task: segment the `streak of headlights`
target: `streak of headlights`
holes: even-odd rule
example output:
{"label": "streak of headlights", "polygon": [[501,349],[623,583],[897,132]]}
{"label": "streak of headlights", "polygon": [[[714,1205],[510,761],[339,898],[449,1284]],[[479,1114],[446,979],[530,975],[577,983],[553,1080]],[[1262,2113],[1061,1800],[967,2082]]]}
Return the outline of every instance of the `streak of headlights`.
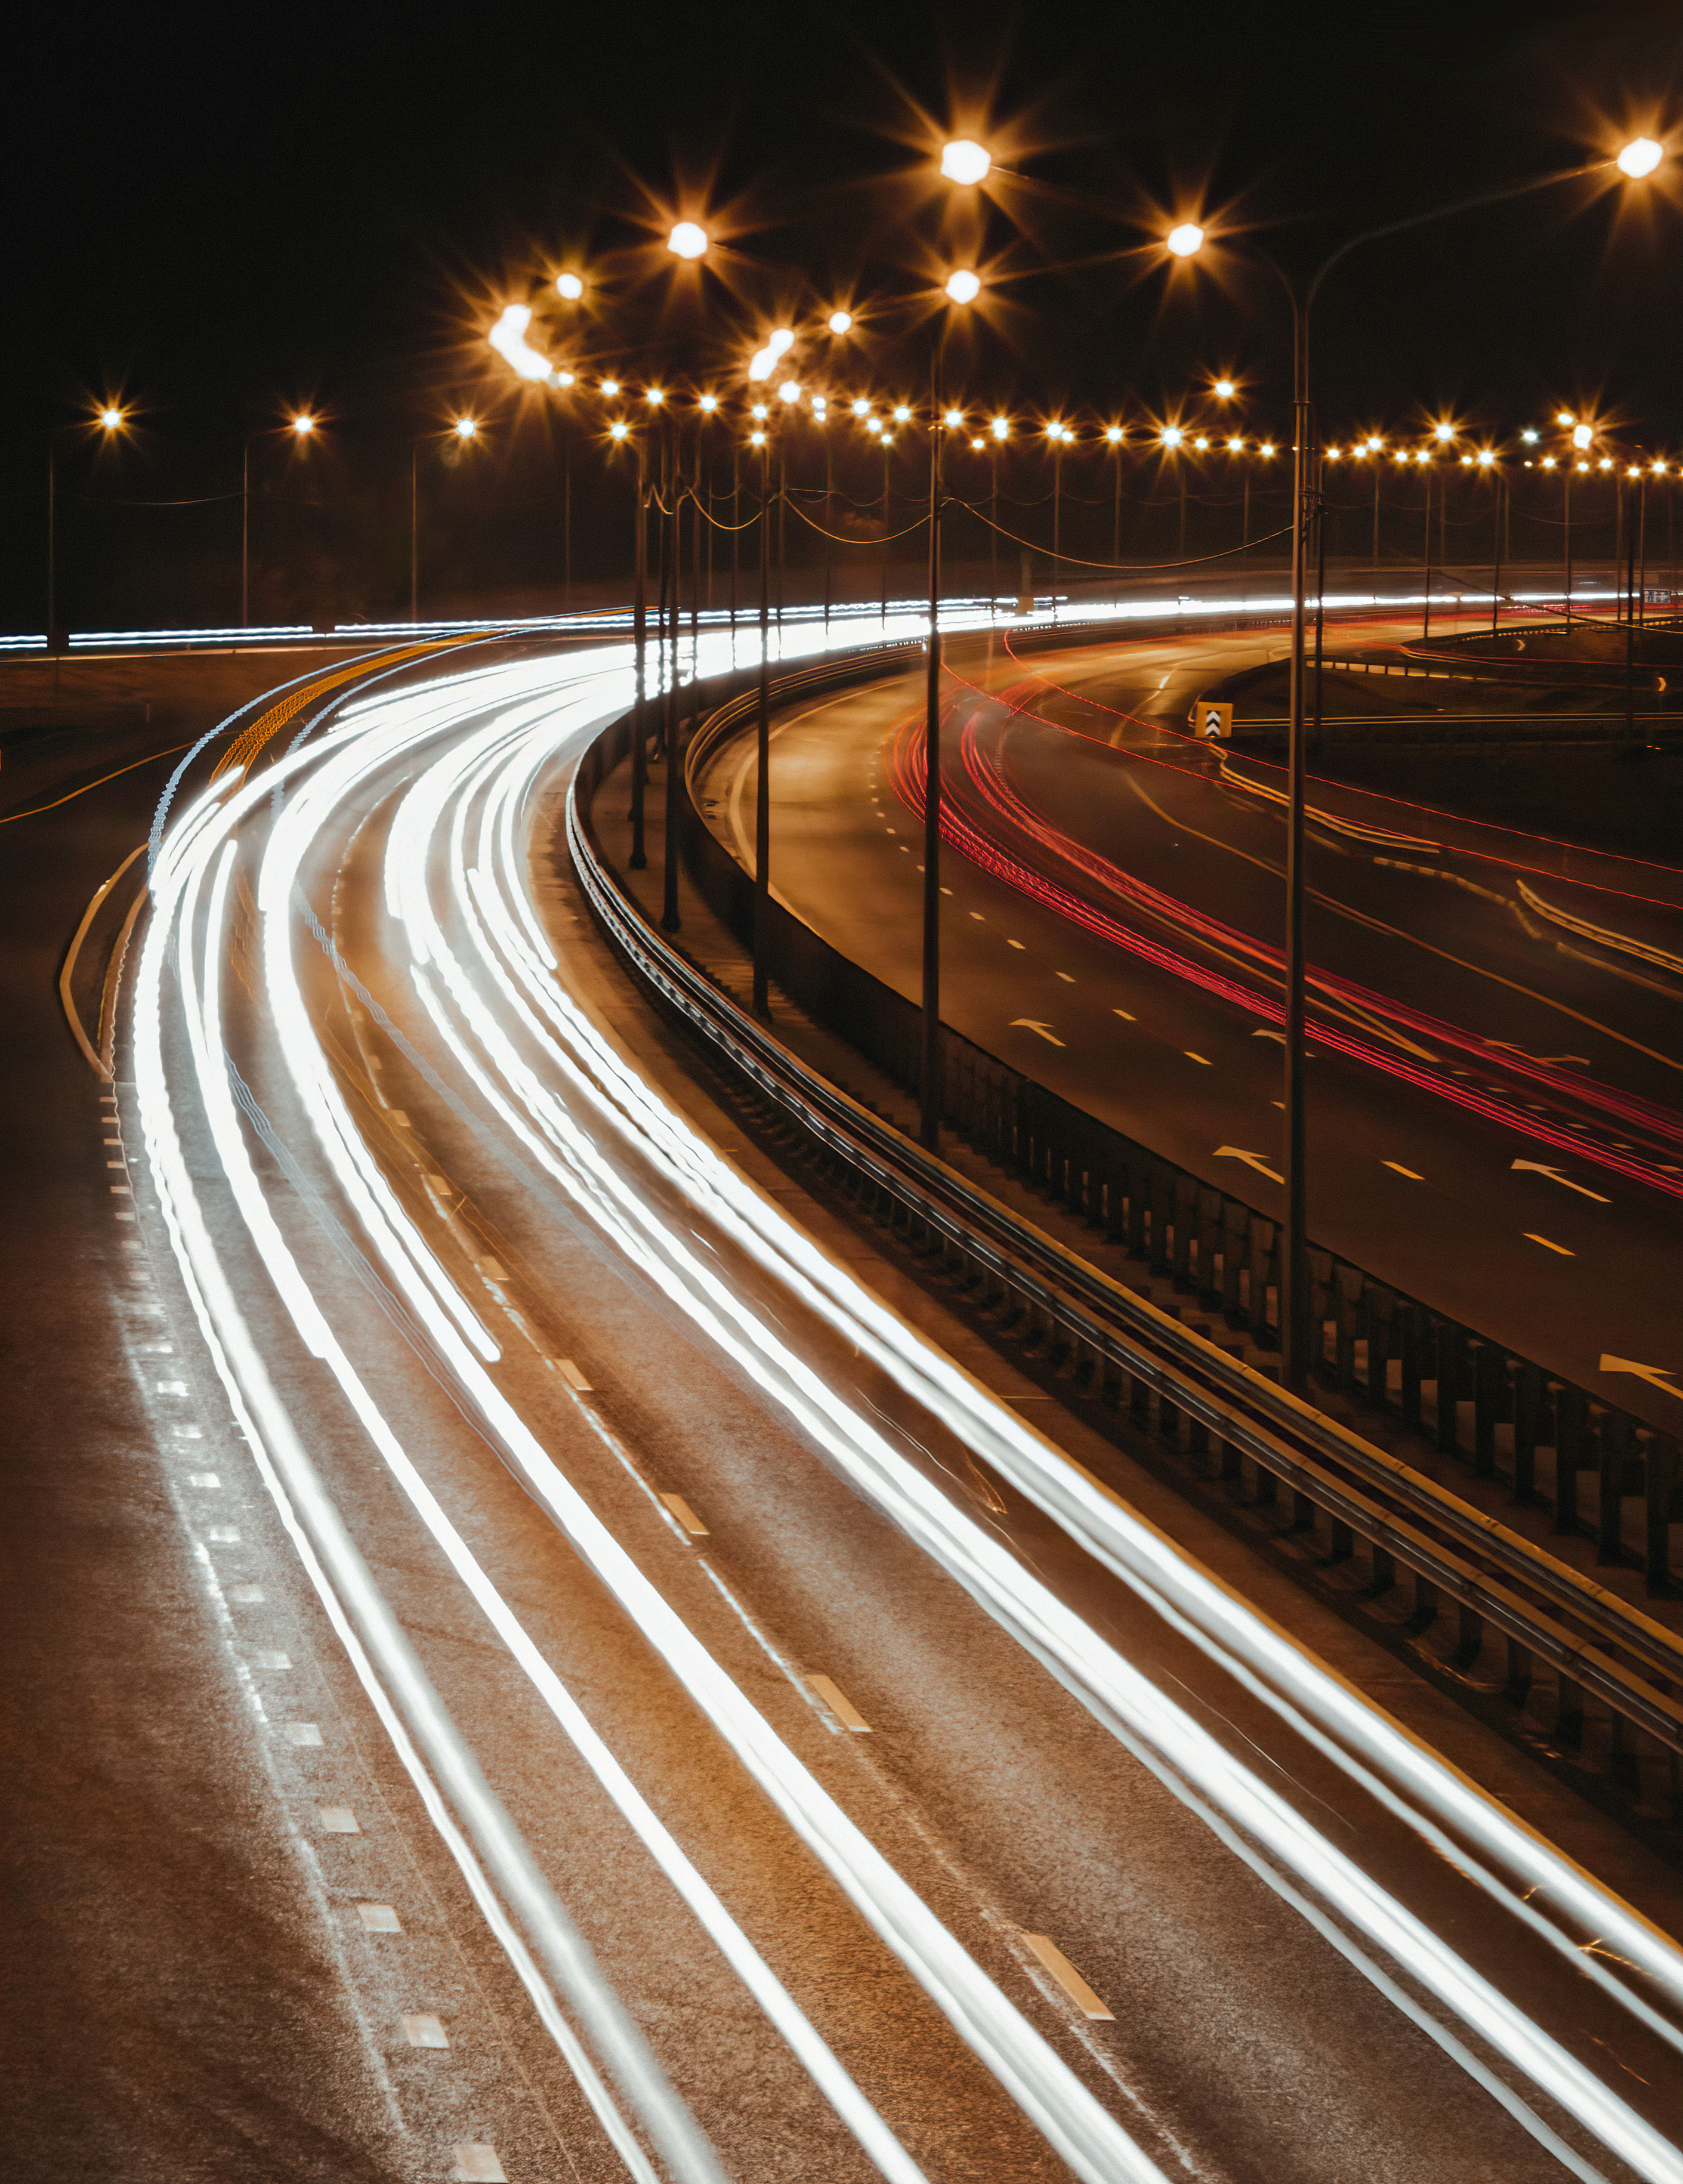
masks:
{"label": "streak of headlights", "polygon": [[[1227,1668],[1425,1831],[1442,1819],[1676,1998],[1679,1966],[1669,1945],[1196,1570],[818,1253],[653,1095],[554,985],[552,956],[528,897],[517,825],[521,800],[574,719],[611,694],[601,687],[566,707],[554,693],[528,698],[484,670],[410,699],[382,699],[354,716],[334,740],[358,739],[338,796],[411,743],[500,700],[500,717],[460,742],[411,788],[390,832],[387,904],[404,922],[417,960],[417,985],[438,1029],[489,1106],[557,1180],[896,1518],[1223,1836],[1405,2005],[1393,1985],[1255,1853],[1257,1843],[1402,1964],[1649,2177],[1677,2177],[1676,2151],[1238,1766],[1200,1728],[1117,1657],[828,1390],[638,1194],[616,1177],[543,1082],[551,1074],[724,1229]],[[522,1453],[501,1430],[498,1397],[462,1331],[469,1311],[372,1169],[331,1086],[315,1126],[379,1252],[535,1485],[566,1487],[534,1441]],[[298,993],[286,951],[293,868],[315,821],[299,823],[295,852],[265,859],[263,898],[270,980]],[[477,963],[471,978],[448,944],[427,897],[428,862],[443,874]],[[1430,2029],[1580,2175],[1592,2174],[1434,2021]],[[305,1021],[293,1020],[287,1058],[320,1089],[326,1072]],[[538,1050],[545,1069],[534,1072],[473,989],[477,978]],[[1603,1962],[1576,1960],[1641,2014],[1645,2008]],[[329,761],[294,801],[288,821],[319,792],[325,819]],[[464,854],[468,809],[482,790],[476,861]],[[1519,1888],[1497,1875],[1480,1880],[1513,1903]],[[750,1765],[792,1760],[753,1741]],[[438,856],[438,827],[454,797],[447,854]],[[187,815],[170,840],[191,842],[195,815]],[[1535,1911],[1526,1914],[1560,1946],[1571,1946]]]}
{"label": "streak of headlights", "polygon": [[[872,1429],[819,1384],[652,1209],[616,1185],[543,1081],[555,1072],[644,1157],[654,1157],[707,1214],[1173,1622],[1502,1903],[1661,2036],[1677,2042],[1677,2025],[1588,1946],[1595,1941],[1675,2005],[1683,1999],[1683,1964],[1669,1941],[1229,1595],[830,1264],[655,1097],[560,993],[549,974],[554,960],[529,903],[512,815],[550,751],[549,738],[514,735],[481,817],[476,863],[462,856],[466,799],[499,754],[495,729],[448,760],[453,780],[415,789],[388,846],[388,899],[408,928],[417,961],[432,965],[462,1024],[454,1029],[429,978],[416,977],[435,1022],[485,1098],[532,1154],[824,1443],[855,1479],[1135,1747],[1146,1737],[1150,1763],[1246,1832],[1646,2176],[1683,2175],[1675,2149],[1580,2064],[1225,1754],[1197,1726],[1067,1616],[963,1514],[950,1508]],[[426,890],[426,848],[449,795],[458,797],[449,854],[439,861],[481,972],[544,1056],[543,1072],[526,1063],[450,951]],[[1513,2096],[1454,2042],[1451,2050],[1518,2112]],[[1574,2168],[1581,2165],[1526,2111],[1528,2123]],[[1541,1903],[1580,1930],[1576,1937],[1542,1915]],[[1468,1860],[1471,1841],[1499,1871]],[[487,867],[493,866],[503,900],[499,914]],[[471,1058],[466,1033],[495,1072]]]}
{"label": "streak of headlights", "polygon": [[[462,1390],[563,1532],[612,1591],[795,1830],[1030,2120],[1077,2173],[1091,2180],[1158,2179],[1160,2172],[814,1778],[696,1638],[558,1468],[445,1316],[433,1312],[430,1332]],[[421,1317],[445,1271],[436,1265],[423,1284],[416,1268],[430,1253],[359,1139],[309,1022],[292,953],[298,866],[330,815],[404,744],[402,704],[383,700],[360,738],[328,756],[291,797],[264,855],[258,888],[268,999],[281,1053],[334,1175],[393,1280]],[[392,822],[387,889],[413,927],[418,956],[432,961],[485,1038],[497,1037],[437,928],[422,936],[426,861],[454,788],[513,733],[550,745],[573,717],[599,711],[599,694],[539,702],[540,725],[511,730],[502,718],[468,735],[419,775]],[[362,1410],[371,1437],[482,1606],[602,1780],[618,1779],[622,1811],[635,1794],[599,1743],[585,1750],[586,1725],[512,1616],[456,1541],[397,1440],[338,1360],[324,1352]],[[595,1217],[665,1288],[672,1285],[650,1242],[670,1243],[665,1229],[569,1124],[570,1175],[590,1190]],[[766,1970],[756,1994],[856,2135],[866,2140],[867,2106]],[[416,968],[417,979],[444,1038],[486,1097],[501,1102]],[[669,1839],[659,1846],[644,1822],[638,1829],[676,1879],[682,1854]],[[733,1962],[746,1978],[748,1943],[733,1928]],[[705,1904],[698,1876],[683,1885],[699,1917]],[[262,1246],[273,1272],[285,1247],[276,1234]],[[273,1222],[259,1204],[247,1217],[260,1228]],[[223,1162],[244,1162],[243,1145],[227,1145]],[[398,844],[421,844],[413,871]],[[712,1280],[712,1302],[727,1303],[723,1284]],[[554,1151],[544,1145],[538,1154],[554,1169]]]}

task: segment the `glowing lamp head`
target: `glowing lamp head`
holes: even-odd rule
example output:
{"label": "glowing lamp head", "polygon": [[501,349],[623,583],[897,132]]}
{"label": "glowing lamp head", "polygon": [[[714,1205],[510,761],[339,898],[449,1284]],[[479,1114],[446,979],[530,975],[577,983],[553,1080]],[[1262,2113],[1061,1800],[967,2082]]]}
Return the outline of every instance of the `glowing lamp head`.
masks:
{"label": "glowing lamp head", "polygon": [[945,292],[950,300],[961,305],[967,305],[975,301],[980,292],[981,283],[978,276],[973,270],[961,269],[951,273],[945,285]]}
{"label": "glowing lamp head", "polygon": [[1563,410],[1557,414],[1556,423],[1563,429],[1569,427],[1575,422],[1574,413]]}
{"label": "glowing lamp head", "polygon": [[1616,164],[1628,178],[1641,179],[1652,173],[1659,164],[1663,156],[1663,146],[1651,138],[1640,137],[1627,143],[1618,154]]}
{"label": "glowing lamp head", "polygon": [[674,225],[670,232],[667,246],[669,252],[683,259],[691,261],[698,260],[705,255],[709,247],[709,238],[705,230],[695,222],[684,220]]}
{"label": "glowing lamp head", "polygon": [[1195,223],[1187,222],[1177,226],[1170,231],[1165,238],[1165,246],[1170,254],[1179,258],[1186,259],[1196,254],[1202,248],[1205,239],[1205,231]]}
{"label": "glowing lamp head", "polygon": [[459,439],[465,441],[470,440],[476,437],[478,430],[477,422],[469,415],[456,419],[452,428],[454,434]]}
{"label": "glowing lamp head", "polygon": [[1259,453],[1263,458],[1272,458],[1276,451],[1274,444],[1270,443],[1264,443],[1260,445]]}
{"label": "glowing lamp head", "polygon": [[767,346],[772,355],[781,357],[794,343],[795,337],[792,329],[786,327],[779,327],[773,330],[768,339]]}
{"label": "glowing lamp head", "polygon": [[304,438],[312,434],[315,428],[315,421],[312,415],[307,413],[300,413],[291,419],[291,428],[298,437]]}
{"label": "glowing lamp head", "polygon": [[800,399],[801,389],[800,384],[791,379],[783,382],[778,388],[779,398],[786,404],[794,404]]}
{"label": "glowing lamp head", "polygon": [[563,388],[570,387],[575,384],[575,375],[570,370],[559,370],[552,375],[553,383]]}
{"label": "glowing lamp head", "polygon": [[755,430],[750,434],[750,444],[757,448],[765,446],[766,443],[766,433],[762,430]]}
{"label": "glowing lamp head", "polygon": [[1477,457],[1477,464],[1482,467],[1488,467],[1493,465],[1495,460],[1494,452],[1486,448],[1480,451]]}
{"label": "glowing lamp head", "polygon": [[984,447],[984,442],[980,438],[972,438],[970,443],[970,446],[972,451],[981,451]]}
{"label": "glowing lamp head", "polygon": [[1376,436],[1370,436],[1366,443],[1367,453],[1376,454],[1381,450],[1382,441]]}
{"label": "glowing lamp head", "polygon": [[765,421],[770,415],[767,405],[763,403],[754,404],[750,414],[756,421]]}
{"label": "glowing lamp head", "polygon": [[755,353],[749,367],[750,381],[761,382],[767,379],[777,361],[776,353],[768,346]]}
{"label": "glowing lamp head", "polygon": [[658,407],[662,405],[665,400],[664,390],[652,386],[645,391],[645,399],[650,406]]}
{"label": "glowing lamp head", "polygon": [[1573,447],[1580,449],[1585,449],[1592,443],[1593,430],[1587,425],[1580,424],[1574,428],[1572,434]]}
{"label": "glowing lamp head", "polygon": [[991,155],[985,147],[972,140],[951,140],[944,145],[939,170],[945,179],[963,187],[976,187],[985,180],[992,167]]}
{"label": "glowing lamp head", "polygon": [[1655,475],[1664,475],[1666,471],[1666,465],[1663,459],[1655,459],[1650,466]]}
{"label": "glowing lamp head", "polygon": [[1106,428],[1104,437],[1108,443],[1114,446],[1120,443],[1123,437],[1122,426],[1112,425]]}
{"label": "glowing lamp head", "polygon": [[1201,452],[1208,451],[1211,443],[1207,437],[1200,437],[1193,443],[1196,450]]}
{"label": "glowing lamp head", "polygon": [[948,409],[945,414],[944,421],[947,427],[956,429],[962,426],[964,421],[961,411],[956,409]]}
{"label": "glowing lamp head", "polygon": [[828,321],[829,330],[833,335],[841,336],[850,332],[854,323],[852,315],[844,309],[838,309],[831,314]]}
{"label": "glowing lamp head", "polygon": [[557,276],[554,285],[558,293],[566,300],[575,302],[581,300],[584,292],[584,284],[580,276],[571,272],[563,272]]}
{"label": "glowing lamp head", "polygon": [[1555,458],[1552,456],[1543,458],[1542,467],[1546,470],[1552,471],[1557,465]]}
{"label": "glowing lamp head", "polygon": [[1437,439],[1441,442],[1446,442],[1453,438],[1454,430],[1452,425],[1446,423],[1439,423],[1435,429]]}
{"label": "glowing lamp head", "polygon": [[1225,400],[1232,398],[1236,391],[1235,384],[1231,379],[1224,377],[1218,380],[1214,384],[1213,391],[1219,399]]}
{"label": "glowing lamp head", "polygon": [[717,410],[717,397],[710,393],[700,396],[698,405],[704,413],[711,414]]}
{"label": "glowing lamp head", "polygon": [[1535,444],[1539,437],[1537,431],[1533,428],[1526,428],[1522,431],[1521,438],[1525,444]]}
{"label": "glowing lamp head", "polygon": [[112,405],[106,405],[98,414],[98,423],[107,432],[120,429],[125,421],[125,414],[120,408]]}
{"label": "glowing lamp head", "polygon": [[856,417],[862,419],[869,417],[871,411],[869,401],[856,398],[851,405],[851,412]]}
{"label": "glowing lamp head", "polygon": [[1326,459],[1330,461],[1337,461],[1340,457],[1340,449],[1335,446],[1329,446],[1324,450]]}
{"label": "glowing lamp head", "polygon": [[1169,426],[1164,428],[1161,437],[1162,445],[1170,448],[1176,448],[1181,444],[1184,437],[1182,429],[1175,426]]}
{"label": "glowing lamp head", "polygon": [[614,421],[610,426],[610,437],[616,441],[622,441],[627,437],[629,427],[623,421]]}
{"label": "glowing lamp head", "polygon": [[1632,478],[1636,478],[1641,476],[1640,465],[1631,465],[1627,471],[1627,476]]}
{"label": "glowing lamp head", "polygon": [[616,397],[621,393],[621,383],[616,379],[608,378],[601,382],[600,390],[603,394],[610,398]]}
{"label": "glowing lamp head", "polygon": [[1011,428],[1009,420],[1002,415],[996,415],[992,421],[991,429],[995,440],[1002,442],[1008,438]]}
{"label": "glowing lamp head", "polygon": [[1611,458],[1603,457],[1600,461],[1597,466],[1601,471],[1611,471],[1613,467],[1613,463]]}
{"label": "glowing lamp head", "polygon": [[898,423],[904,423],[909,421],[911,414],[909,406],[904,404],[895,405],[892,414],[894,421]]}
{"label": "glowing lamp head", "polygon": [[1245,443],[1241,437],[1235,436],[1231,437],[1227,443],[1229,451],[1235,454],[1243,450]]}

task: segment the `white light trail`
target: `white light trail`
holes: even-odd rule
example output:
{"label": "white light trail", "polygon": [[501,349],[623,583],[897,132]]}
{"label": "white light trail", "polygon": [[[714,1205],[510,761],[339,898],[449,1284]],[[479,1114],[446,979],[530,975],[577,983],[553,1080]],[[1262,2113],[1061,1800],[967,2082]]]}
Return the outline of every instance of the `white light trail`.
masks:
{"label": "white light trail", "polygon": [[[1675,2041],[1677,2029],[1612,1960],[1650,1982],[1659,2003],[1683,2005],[1683,1970],[1676,1948],[1214,1582],[832,1262],[667,1106],[569,999],[527,888],[521,821],[533,783],[605,709],[628,702],[626,648],[559,663],[515,661],[382,694],[285,770],[301,777],[265,855],[259,891],[267,991],[283,1056],[338,1182],[393,1281],[423,1321],[460,1384],[555,1518],[858,1906],[1072,2166],[1082,2176],[1156,2173],[853,1825],[845,1819],[590,1511],[482,1369],[489,1341],[357,1135],[310,1024],[292,959],[293,887],[299,861],[346,800],[400,755],[449,734],[454,740],[415,779],[390,822],[386,905],[408,939],[416,993],[446,1047],[511,1138],[883,1508],[1245,1858],[1428,2030],[1571,2170],[1595,2174],[1430,2014],[1419,2009],[1318,1905],[1326,1907],[1438,1999],[1653,2184],[1679,2184],[1683,2162],[1666,2139],[1062,1603],[828,1386],[768,1322],[609,1157],[600,1142],[616,1140],[807,1307],[841,1332],[1084,1547],[1533,1931],[1653,2030]],[[575,1743],[594,1734],[431,1499],[387,1423],[375,1412],[281,1241],[246,1153],[215,1044],[202,1046],[200,1089],[251,1233],[297,1323],[328,1361],[411,1501]],[[880,2166],[896,2159],[917,2173],[719,1906],[681,1878],[682,1851],[649,1843],[688,1903]],[[170,832],[148,950],[258,798],[246,790],[187,811]],[[184,1234],[195,1212],[184,1166],[170,1167],[174,1124],[155,1035],[142,1091]],[[162,956],[143,959],[142,1000],[156,1013]],[[465,954],[448,936],[432,898],[441,883]]]}

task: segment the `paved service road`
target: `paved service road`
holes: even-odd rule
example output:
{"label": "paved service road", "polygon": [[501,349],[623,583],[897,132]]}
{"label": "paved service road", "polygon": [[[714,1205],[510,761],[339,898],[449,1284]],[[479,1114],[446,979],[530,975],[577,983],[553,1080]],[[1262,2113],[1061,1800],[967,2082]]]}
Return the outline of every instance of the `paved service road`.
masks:
{"label": "paved service road", "polygon": [[[1429,808],[1316,783],[1311,796],[1312,1058],[1309,1065],[1312,1234],[1374,1273],[1674,1431],[1683,1420],[1675,1299],[1683,1274],[1683,978],[1648,958],[1595,944],[1551,911],[1617,932],[1676,961],[1683,876],[1450,818]],[[1007,638],[956,646],[943,754],[949,813],[943,1015],[967,1038],[1265,1213],[1279,1206],[1282,818],[1275,768],[1241,759],[1225,776],[1185,733],[1191,694],[1223,672],[1280,649],[1273,634],[1155,638],[1017,660]],[[773,885],[788,905],[847,953],[911,997],[919,992],[921,688],[910,677],[806,706],[777,724],[773,771]],[[752,751],[740,742],[720,757],[705,788],[716,830],[751,863]],[[1392,627],[1341,627],[1339,649],[1396,640]],[[1598,1370],[1604,1354],[1653,1368],[1652,1379]]]}
{"label": "paved service road", "polygon": [[[384,684],[276,762],[184,798],[155,878],[112,1113],[169,1330],[140,1364],[168,1472],[316,1887],[315,1913],[389,2120],[392,2171],[460,2176],[1320,2179],[1678,2178],[1683,1961],[1672,1944],[1190,1562],[850,1271],[859,1255],[680,1079],[669,1049],[553,874],[560,799],[587,736],[629,697],[624,655],[564,660],[511,648]],[[858,829],[862,871],[897,855]]]}

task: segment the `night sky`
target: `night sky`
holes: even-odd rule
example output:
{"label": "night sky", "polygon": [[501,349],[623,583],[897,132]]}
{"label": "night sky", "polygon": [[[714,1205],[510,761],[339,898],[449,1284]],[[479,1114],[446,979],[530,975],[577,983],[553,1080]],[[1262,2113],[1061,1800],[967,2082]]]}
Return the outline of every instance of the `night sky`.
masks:
{"label": "night sky", "polygon": [[[398,610],[406,591],[409,448],[464,402],[493,424],[488,443],[452,471],[428,444],[425,554],[440,601],[551,577],[556,420],[510,405],[476,338],[494,308],[568,256],[601,275],[578,354],[604,368],[651,354],[714,374],[774,309],[907,292],[942,247],[940,205],[917,181],[917,145],[952,121],[988,132],[1019,171],[989,214],[982,257],[1004,271],[997,320],[953,366],[965,393],[1024,411],[1162,415],[1225,368],[1241,376],[1254,427],[1284,424],[1289,326],[1266,276],[1174,280],[1140,247],[1162,213],[1201,211],[1305,269],[1348,231],[1483,187],[1578,164],[1682,120],[1683,27],[1675,5],[1373,5],[1347,8],[936,6],[498,7],[442,14],[383,8],[35,11],[14,35],[7,131],[4,624],[40,628],[47,435],[109,391],[137,405],[139,430],[120,450],[61,438],[62,543],[73,623],[220,620],[237,597],[237,500],[169,510],[112,505],[231,493],[248,432],[259,487],[259,606],[265,614]],[[1572,184],[1378,247],[1328,285],[1318,332],[1317,381],[1326,429],[1410,427],[1441,411],[1507,434],[1563,403],[1616,418],[1631,442],[1683,453],[1679,366],[1683,188],[1669,182],[1642,198]],[[729,277],[677,303],[647,221],[679,198],[724,214]],[[580,472],[580,568],[615,566],[612,493]],[[914,346],[880,323],[855,370],[876,389],[912,383]],[[273,429],[294,403],[319,404],[332,426],[305,469]]]}

